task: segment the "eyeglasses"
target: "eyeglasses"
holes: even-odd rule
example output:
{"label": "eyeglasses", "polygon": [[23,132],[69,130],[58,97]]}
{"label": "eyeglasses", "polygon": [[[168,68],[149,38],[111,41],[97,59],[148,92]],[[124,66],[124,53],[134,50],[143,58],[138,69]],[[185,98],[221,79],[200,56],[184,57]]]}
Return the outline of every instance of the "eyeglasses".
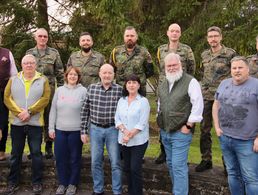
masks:
{"label": "eyeglasses", "polygon": [[39,38],[48,38],[48,36],[46,35],[38,35]]}

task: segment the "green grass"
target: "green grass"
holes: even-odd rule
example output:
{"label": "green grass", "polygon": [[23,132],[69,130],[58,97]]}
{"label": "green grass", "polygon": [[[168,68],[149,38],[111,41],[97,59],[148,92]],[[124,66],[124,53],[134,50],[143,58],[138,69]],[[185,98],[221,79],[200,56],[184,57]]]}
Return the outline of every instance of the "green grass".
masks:
{"label": "green grass", "polygon": [[[156,158],[159,154],[160,150],[159,139],[159,135],[158,128],[156,122],[156,100],[155,96],[151,95],[153,96],[148,95],[148,98],[150,102],[151,108],[150,124],[151,128],[150,133],[150,137],[149,146],[146,152],[145,156],[150,157]],[[197,125],[196,128],[190,148],[188,161],[191,163],[199,163],[201,160],[199,145],[200,134],[199,125]],[[218,139],[215,133],[214,129],[212,129],[212,142],[213,164],[218,166],[222,166],[221,153],[221,152]],[[83,146],[83,154],[90,154],[89,144],[87,144]],[[10,153],[11,149],[11,143],[10,138],[8,138],[7,145],[7,153]],[[26,153],[30,152],[26,143],[25,149],[25,153]],[[42,151],[44,152],[45,145],[43,142],[42,147]]]}

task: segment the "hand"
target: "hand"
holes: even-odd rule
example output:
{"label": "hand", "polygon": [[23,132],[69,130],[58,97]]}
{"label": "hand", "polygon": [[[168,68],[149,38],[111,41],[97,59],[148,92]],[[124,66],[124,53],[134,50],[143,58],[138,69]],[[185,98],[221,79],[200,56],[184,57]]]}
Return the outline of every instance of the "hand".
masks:
{"label": "hand", "polygon": [[215,128],[216,133],[219,138],[223,133],[222,129],[220,128]]}
{"label": "hand", "polygon": [[180,131],[182,132],[180,133],[187,134],[191,133],[191,130],[189,129],[184,125],[183,125]]}
{"label": "hand", "polygon": [[126,144],[129,142],[130,138],[126,135],[124,135],[122,139],[122,142]]}
{"label": "hand", "polygon": [[49,136],[51,139],[55,139],[55,131],[51,130],[50,132],[49,130]]}
{"label": "hand", "polygon": [[256,137],[256,139],[254,141],[253,150],[254,152],[258,152],[258,137]]}
{"label": "hand", "polygon": [[18,117],[22,122],[26,122],[30,120],[30,113],[29,115],[28,110],[22,108],[22,113],[21,111],[18,115]]}
{"label": "hand", "polygon": [[128,131],[128,132],[127,136],[131,139],[132,138],[138,133],[139,133],[140,130],[133,128],[132,130]]}
{"label": "hand", "polygon": [[89,139],[88,135],[86,134],[82,134],[81,136],[81,140],[84,144],[88,143]]}

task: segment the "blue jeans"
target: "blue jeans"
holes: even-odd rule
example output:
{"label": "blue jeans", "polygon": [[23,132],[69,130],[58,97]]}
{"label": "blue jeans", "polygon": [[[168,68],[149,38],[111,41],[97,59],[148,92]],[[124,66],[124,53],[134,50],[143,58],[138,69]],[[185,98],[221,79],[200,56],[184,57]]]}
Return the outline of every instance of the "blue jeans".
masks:
{"label": "blue jeans", "polygon": [[81,161],[82,153],[82,143],[80,137],[80,131],[65,131],[57,130],[56,128],[55,134],[56,132],[55,143],[55,148],[54,148],[56,159],[56,164],[58,176],[58,179],[61,185],[67,186],[70,184],[74,185],[78,185],[80,180]]}
{"label": "blue jeans", "polygon": [[254,140],[245,140],[235,139],[229,136],[221,135],[219,138],[222,151],[228,174],[228,181],[231,194],[236,195],[244,195],[246,190],[247,195],[258,195],[258,154],[253,151]]}
{"label": "blue jeans", "polygon": [[160,130],[162,142],[164,146],[166,154],[166,160],[173,186],[172,191],[174,195],[188,195],[189,188],[188,173],[188,167],[187,163],[188,157],[188,153],[190,146],[192,138],[192,133],[186,134],[185,134],[180,131],[172,132],[169,133],[162,129]]}
{"label": "blue jeans", "polygon": [[91,123],[90,131],[91,153],[91,168],[94,186],[93,185],[94,192],[99,193],[104,192],[104,179],[103,162],[104,148],[105,144],[108,153],[111,165],[112,175],[112,189],[114,194],[122,194],[122,175],[120,157],[120,153],[118,141],[118,130],[113,126],[108,128],[104,128],[98,127]]}
{"label": "blue jeans", "polygon": [[128,194],[131,195],[143,195],[143,190],[142,171],[142,160],[143,158],[148,145],[148,142],[145,143],[141,145],[133,146],[129,147],[121,145],[121,150],[123,155],[124,163],[124,170],[126,174],[127,178],[128,188]]}
{"label": "blue jeans", "polygon": [[42,137],[42,127],[36,126],[24,125],[26,126],[19,126],[11,125],[11,130],[12,148],[10,162],[10,173],[8,177],[8,182],[12,184],[18,184],[19,182],[20,176],[20,172],[22,160],[22,157],[25,144],[26,136],[27,138],[29,147],[32,161],[32,183],[35,184],[40,184],[42,179],[43,164],[42,159],[41,149]]}

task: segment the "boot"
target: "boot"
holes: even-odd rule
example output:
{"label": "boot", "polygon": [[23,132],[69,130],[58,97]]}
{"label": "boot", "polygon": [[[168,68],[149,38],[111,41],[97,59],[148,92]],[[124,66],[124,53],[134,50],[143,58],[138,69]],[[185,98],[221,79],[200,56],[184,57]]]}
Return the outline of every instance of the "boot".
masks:
{"label": "boot", "polygon": [[202,160],[199,165],[196,166],[195,169],[196,172],[202,172],[209,169],[212,169],[212,161],[210,160]]}
{"label": "boot", "polygon": [[45,147],[45,155],[46,159],[51,159],[53,157],[52,146],[52,141],[47,141]]}
{"label": "boot", "polygon": [[158,157],[156,158],[155,163],[156,164],[164,164],[162,163],[166,162],[166,155],[164,147],[162,143],[160,143],[160,147],[161,151]]}

